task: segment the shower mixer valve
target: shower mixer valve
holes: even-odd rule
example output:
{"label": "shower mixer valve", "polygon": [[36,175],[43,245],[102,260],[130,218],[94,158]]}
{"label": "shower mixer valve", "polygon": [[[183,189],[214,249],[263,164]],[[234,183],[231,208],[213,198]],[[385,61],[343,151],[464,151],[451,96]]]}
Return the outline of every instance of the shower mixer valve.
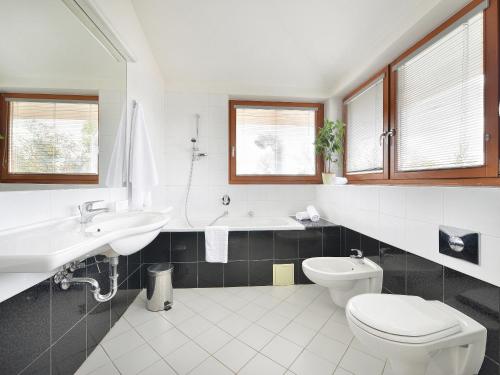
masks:
{"label": "shower mixer valve", "polygon": [[221,199],[224,206],[228,206],[229,205],[231,200],[229,196],[230,195],[224,194],[226,195],[223,195]]}

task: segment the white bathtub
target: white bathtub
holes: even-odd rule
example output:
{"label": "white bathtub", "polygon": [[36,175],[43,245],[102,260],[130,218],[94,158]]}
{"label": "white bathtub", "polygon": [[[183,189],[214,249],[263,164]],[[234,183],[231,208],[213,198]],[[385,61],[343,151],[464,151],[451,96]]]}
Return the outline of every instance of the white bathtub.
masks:
{"label": "white bathtub", "polygon": [[[255,231],[278,230],[304,230],[306,227],[289,217],[284,216],[280,217],[224,217],[218,220],[214,225],[221,225],[228,226],[230,231]],[[204,231],[204,228],[214,219],[191,219],[192,227],[188,226],[185,219],[176,219],[174,218],[164,227],[162,231],[167,232],[185,232]]]}

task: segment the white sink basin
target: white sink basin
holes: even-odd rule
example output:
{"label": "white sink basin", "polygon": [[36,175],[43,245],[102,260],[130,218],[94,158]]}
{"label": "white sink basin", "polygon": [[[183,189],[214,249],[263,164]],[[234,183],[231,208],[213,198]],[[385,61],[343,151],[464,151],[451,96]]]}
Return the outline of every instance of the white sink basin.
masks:
{"label": "white sink basin", "polygon": [[169,220],[168,210],[164,212],[131,212],[116,214],[103,214],[96,217],[93,222],[85,225],[79,222],[79,217],[73,217],[60,220],[56,220],[0,231],[0,272],[9,273],[35,273],[52,272],[71,262],[82,260],[88,257],[100,254],[113,255],[129,255],[141,249],[154,239]]}
{"label": "white sink basin", "polygon": [[92,224],[85,226],[85,232],[98,236],[104,235],[112,233],[116,236],[118,235],[117,239],[108,242],[114,253],[125,256],[134,253],[143,248],[153,240],[159,233],[164,225],[168,222],[168,218],[164,214],[156,212],[131,212],[129,213],[111,217],[103,216],[96,218]]}

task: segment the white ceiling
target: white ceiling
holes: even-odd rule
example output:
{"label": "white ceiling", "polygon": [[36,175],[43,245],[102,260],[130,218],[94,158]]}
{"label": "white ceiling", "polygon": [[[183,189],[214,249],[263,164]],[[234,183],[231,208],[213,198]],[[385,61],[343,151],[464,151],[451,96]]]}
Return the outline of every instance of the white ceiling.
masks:
{"label": "white ceiling", "polygon": [[170,90],[221,92],[235,96],[271,96],[313,98],[320,99],[335,95],[343,95],[356,83],[382,67],[417,40],[464,5],[469,0],[133,0],[134,6]]}

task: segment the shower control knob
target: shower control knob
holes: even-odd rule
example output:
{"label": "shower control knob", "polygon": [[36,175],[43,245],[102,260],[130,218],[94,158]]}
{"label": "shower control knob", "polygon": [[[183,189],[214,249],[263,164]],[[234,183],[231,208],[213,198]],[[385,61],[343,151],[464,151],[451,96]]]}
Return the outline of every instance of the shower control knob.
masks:
{"label": "shower control knob", "polygon": [[224,196],[223,194],[221,201],[222,199],[222,203],[224,206],[228,206],[229,205],[231,200],[229,196],[226,193]]}

